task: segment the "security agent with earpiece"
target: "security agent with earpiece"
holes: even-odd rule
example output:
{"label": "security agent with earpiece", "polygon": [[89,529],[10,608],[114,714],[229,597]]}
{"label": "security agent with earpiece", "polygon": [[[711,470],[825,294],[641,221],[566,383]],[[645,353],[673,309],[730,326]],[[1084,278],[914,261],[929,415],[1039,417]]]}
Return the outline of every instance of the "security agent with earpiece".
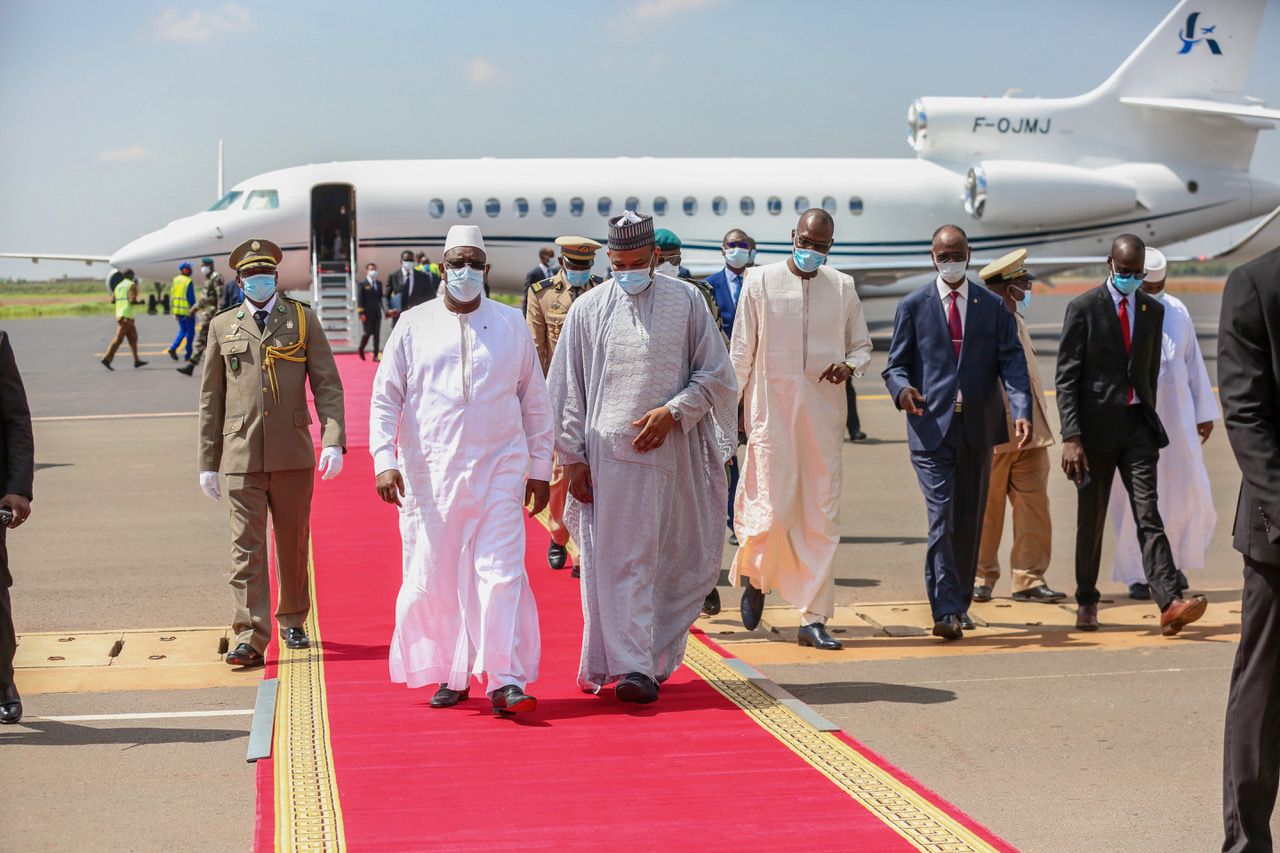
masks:
{"label": "security agent with earpiece", "polygon": [[[225,658],[233,666],[260,666],[270,638],[270,588],[267,572],[267,520],[270,513],[276,538],[279,598],[276,616],[282,641],[291,649],[310,646],[303,626],[310,607],[308,573],[313,465],[326,480],[341,472],[345,449],[344,394],[329,342],[311,307],[277,293],[277,269],[283,253],[275,243],[259,238],[245,241],[232,252],[228,262],[245,294],[245,302],[217,313],[211,321],[201,386],[198,465],[201,489],[214,501],[221,498],[217,472],[225,474],[232,534],[231,583],[235,600],[234,630],[237,644]],[[306,403],[308,381],[321,424],[322,452],[317,466],[309,427],[312,419]]]}

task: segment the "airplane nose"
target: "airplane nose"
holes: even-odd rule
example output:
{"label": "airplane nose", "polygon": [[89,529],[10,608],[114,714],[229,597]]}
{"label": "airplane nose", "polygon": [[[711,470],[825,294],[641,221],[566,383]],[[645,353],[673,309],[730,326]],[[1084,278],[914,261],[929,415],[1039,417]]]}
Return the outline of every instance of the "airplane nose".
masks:
{"label": "airplane nose", "polygon": [[192,229],[183,227],[177,223],[171,223],[164,228],[138,237],[111,255],[110,262],[115,269],[134,269],[139,275],[150,278],[163,278],[167,275],[172,275],[182,260],[193,261],[192,254],[199,251],[198,240],[193,239]]}

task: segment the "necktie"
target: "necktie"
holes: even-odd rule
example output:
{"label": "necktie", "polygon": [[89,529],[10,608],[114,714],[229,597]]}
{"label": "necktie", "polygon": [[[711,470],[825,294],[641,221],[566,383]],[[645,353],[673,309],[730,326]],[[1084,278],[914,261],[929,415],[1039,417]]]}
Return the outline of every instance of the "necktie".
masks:
{"label": "necktie", "polygon": [[261,333],[265,331],[266,319],[268,315],[268,311],[262,309],[255,311],[254,316],[255,320],[260,332]]}
{"label": "necktie", "polygon": [[[1126,358],[1131,354],[1131,335],[1127,304],[1127,297],[1123,297],[1118,304],[1118,314]],[[1132,386],[1130,385],[1127,392],[1126,404],[1131,404],[1133,400],[1134,394]]]}
{"label": "necktie", "polygon": [[959,291],[953,291],[949,294],[951,301],[948,316],[948,324],[955,356],[959,360],[963,341],[963,331],[958,308]]}

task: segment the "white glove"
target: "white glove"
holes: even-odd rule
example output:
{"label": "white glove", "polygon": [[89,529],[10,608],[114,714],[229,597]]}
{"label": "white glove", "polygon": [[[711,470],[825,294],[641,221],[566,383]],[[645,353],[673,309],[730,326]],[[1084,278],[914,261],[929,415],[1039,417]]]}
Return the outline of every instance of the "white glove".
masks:
{"label": "white glove", "polygon": [[218,476],[217,472],[209,471],[203,471],[199,473],[199,483],[202,490],[208,497],[215,501],[219,501],[221,496]]}
{"label": "white glove", "polygon": [[343,450],[338,446],[326,446],[322,450],[317,468],[321,473],[321,480],[330,480],[335,478],[341,473],[343,466]]}

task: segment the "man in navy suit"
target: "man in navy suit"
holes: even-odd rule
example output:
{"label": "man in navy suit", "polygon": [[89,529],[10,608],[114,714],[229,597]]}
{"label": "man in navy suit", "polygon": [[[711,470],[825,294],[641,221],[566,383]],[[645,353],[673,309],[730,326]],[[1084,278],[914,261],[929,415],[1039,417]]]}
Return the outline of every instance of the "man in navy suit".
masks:
{"label": "man in navy suit", "polygon": [[887,368],[881,373],[898,408],[907,412],[910,454],[928,510],[929,524],[925,579],[934,620],[933,635],[949,640],[961,639],[964,628],[974,627],[967,614],[973,591],[993,447],[1008,440],[1004,402],[999,387],[1004,382],[1019,448],[1031,437],[1031,388],[1026,362],[1013,318],[997,295],[968,281],[964,271],[971,257],[965,233],[957,226],[945,225],[933,233],[932,259],[939,272],[937,279],[904,298],[897,308]]}

